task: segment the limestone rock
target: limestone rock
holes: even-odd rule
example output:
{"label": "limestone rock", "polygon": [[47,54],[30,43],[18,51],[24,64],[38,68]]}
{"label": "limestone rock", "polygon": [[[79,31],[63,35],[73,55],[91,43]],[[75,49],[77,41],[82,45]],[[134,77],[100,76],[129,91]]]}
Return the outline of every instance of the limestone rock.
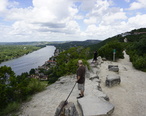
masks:
{"label": "limestone rock", "polygon": [[65,109],[64,112],[64,116],[79,116],[79,115],[74,104],[75,103],[70,102],[63,108]]}
{"label": "limestone rock", "polygon": [[88,72],[86,72],[85,77],[88,78],[90,77],[90,73]]}
{"label": "limestone rock", "polygon": [[82,111],[82,115],[85,116],[108,116],[113,113],[114,109],[114,106],[109,102],[103,99],[99,98],[95,96],[86,96],[84,97],[77,100],[77,101]]}
{"label": "limestone rock", "polygon": [[102,58],[103,61],[106,61],[106,58]]}
{"label": "limestone rock", "polygon": [[116,75],[107,75],[105,83],[105,85],[111,87],[115,85],[120,84],[121,81],[120,76]]}
{"label": "limestone rock", "polygon": [[112,67],[118,67],[118,65],[108,65],[108,69],[110,69]]}
{"label": "limestone rock", "polygon": [[108,95],[103,92],[99,90],[92,90],[92,93],[88,94],[91,96],[92,95],[93,96],[97,96],[95,97],[101,98],[107,101],[109,101],[109,97],[107,96]]}
{"label": "limestone rock", "polygon": [[118,65],[108,65],[109,72],[110,71],[119,72],[119,70]]}
{"label": "limestone rock", "polygon": [[79,115],[74,104],[75,103],[69,102],[64,103],[66,102],[64,101],[62,101],[57,108],[55,114],[55,116],[79,116]]}
{"label": "limestone rock", "polygon": [[91,77],[90,76],[89,80],[98,79],[99,79],[99,76],[97,75],[95,75]]}
{"label": "limestone rock", "polygon": [[102,60],[101,56],[98,56],[97,60],[98,59],[99,64],[103,63],[103,58]]}

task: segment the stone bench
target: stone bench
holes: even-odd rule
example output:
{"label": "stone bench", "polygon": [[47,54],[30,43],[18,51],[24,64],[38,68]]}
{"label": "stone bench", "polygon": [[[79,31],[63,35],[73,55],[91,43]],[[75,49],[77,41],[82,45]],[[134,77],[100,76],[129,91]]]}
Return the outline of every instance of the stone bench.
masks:
{"label": "stone bench", "polygon": [[105,85],[109,87],[111,87],[115,85],[120,84],[121,81],[120,76],[116,75],[108,75],[106,78]]}
{"label": "stone bench", "polygon": [[109,72],[110,71],[119,72],[119,70],[118,65],[108,65]]}

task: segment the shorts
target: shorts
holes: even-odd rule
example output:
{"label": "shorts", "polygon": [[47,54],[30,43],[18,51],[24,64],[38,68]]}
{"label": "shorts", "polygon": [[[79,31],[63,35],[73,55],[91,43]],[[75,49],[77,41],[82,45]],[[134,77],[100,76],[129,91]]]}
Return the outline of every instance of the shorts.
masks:
{"label": "shorts", "polygon": [[85,86],[84,85],[86,84],[78,84],[78,90],[84,91],[85,90]]}

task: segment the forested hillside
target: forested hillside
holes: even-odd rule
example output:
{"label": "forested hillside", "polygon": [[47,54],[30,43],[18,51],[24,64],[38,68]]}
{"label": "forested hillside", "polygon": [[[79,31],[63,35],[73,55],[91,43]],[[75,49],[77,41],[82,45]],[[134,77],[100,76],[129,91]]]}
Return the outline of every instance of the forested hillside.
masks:
{"label": "forested hillside", "polygon": [[65,51],[60,53],[56,58],[56,61],[57,63],[55,67],[53,67],[48,71],[45,73],[48,75],[49,79],[49,83],[53,83],[54,82],[60,77],[66,75],[75,74],[77,69],[78,68],[77,63],[79,59],[82,59],[85,66],[86,65],[89,69],[88,65],[89,66],[87,62],[87,60],[89,57],[89,50],[88,48],[80,47],[73,47]]}
{"label": "forested hillside", "polygon": [[113,54],[113,49],[116,49],[116,59],[120,58],[124,58],[123,57],[122,51],[125,50],[130,56],[130,60],[135,68],[144,71],[146,71],[146,28],[142,28],[140,29],[136,29],[129,32],[123,33],[113,37],[107,39],[97,44],[88,46],[90,48],[90,52],[91,54],[96,50],[97,50],[99,55],[106,58],[110,60],[112,60]]}
{"label": "forested hillside", "polygon": [[62,50],[66,50],[70,48],[75,47],[82,46],[83,47],[95,44],[102,42],[99,40],[87,40],[85,41],[75,41],[67,42],[59,44],[52,44],[57,48]]}

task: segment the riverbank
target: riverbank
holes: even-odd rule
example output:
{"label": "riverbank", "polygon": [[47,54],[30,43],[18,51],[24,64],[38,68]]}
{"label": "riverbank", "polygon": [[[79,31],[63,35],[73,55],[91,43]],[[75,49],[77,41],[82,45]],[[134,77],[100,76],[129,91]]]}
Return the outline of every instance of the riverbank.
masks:
{"label": "riverbank", "polygon": [[33,52],[37,50],[41,49],[41,47],[24,45],[0,45],[0,56],[1,54],[0,60],[0,64],[7,61],[18,58]]}
{"label": "riverbank", "polygon": [[[101,86],[102,90],[109,98],[111,103],[115,106],[115,110],[111,116],[145,116],[146,112],[145,110],[146,108],[146,79],[146,73],[139,71],[134,69],[132,65],[129,61],[129,56],[125,54],[125,58],[121,59],[117,62],[104,61],[100,66],[92,68],[91,70],[95,70],[99,76],[99,77],[101,81]],[[27,116],[25,115],[34,116],[53,116],[59,104],[62,100],[65,100],[74,84],[75,80],[76,80],[75,75],[68,75],[70,76],[65,76],[61,77],[60,81],[58,81],[55,83],[47,87],[46,90],[33,96],[32,100],[30,102],[24,103],[22,107],[21,108],[21,112],[19,112],[19,116]],[[115,74],[114,72],[108,71],[108,65],[110,64],[115,64],[119,66],[119,76],[121,76],[121,81],[120,85],[115,86],[111,88],[109,88],[105,86],[105,82],[106,76],[111,74]],[[79,107],[78,106],[76,97],[78,96],[79,91],[77,90],[77,86],[76,86],[68,101],[74,103],[80,115],[81,116],[81,112]],[[85,88],[93,92],[93,87],[96,86],[94,82],[92,83],[90,82],[92,81],[86,78]],[[88,94],[85,90],[85,96]],[[91,63],[91,60],[89,60],[89,63]],[[92,84],[93,86],[90,85]]]}
{"label": "riverbank", "polygon": [[24,72],[28,72],[33,68],[38,68],[38,66],[42,66],[45,62],[45,61],[50,60],[48,59],[54,55],[54,52],[56,48],[53,46],[47,46],[43,48],[33,52],[29,54],[23,56],[16,59],[11,60],[6,62],[1,63],[0,66],[4,66],[5,65],[12,68],[12,70],[17,74],[15,75],[19,75]]}

